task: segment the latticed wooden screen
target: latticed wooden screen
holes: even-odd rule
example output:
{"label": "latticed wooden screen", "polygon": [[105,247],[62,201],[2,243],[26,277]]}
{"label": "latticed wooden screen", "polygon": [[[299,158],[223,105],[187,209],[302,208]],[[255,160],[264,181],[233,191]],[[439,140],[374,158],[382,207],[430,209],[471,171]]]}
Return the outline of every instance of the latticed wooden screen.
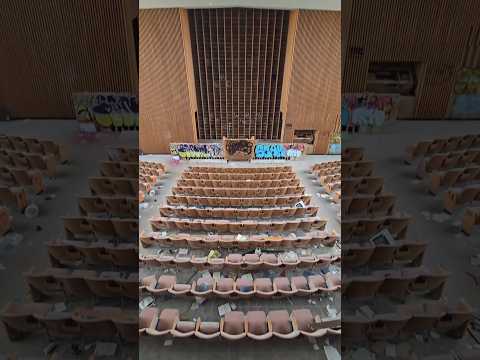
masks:
{"label": "latticed wooden screen", "polygon": [[282,124],[280,109],[285,52],[287,39],[289,12],[280,10],[232,8],[189,10],[189,18],[197,98],[197,130],[199,139],[246,138],[254,136],[258,139],[280,140]]}

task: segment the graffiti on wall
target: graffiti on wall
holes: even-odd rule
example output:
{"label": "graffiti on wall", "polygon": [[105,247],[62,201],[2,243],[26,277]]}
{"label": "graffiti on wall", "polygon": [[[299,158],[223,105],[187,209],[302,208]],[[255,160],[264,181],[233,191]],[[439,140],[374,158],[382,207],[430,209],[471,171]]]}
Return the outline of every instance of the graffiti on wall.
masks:
{"label": "graffiti on wall", "polygon": [[222,144],[218,143],[197,144],[187,143],[170,143],[170,153],[174,156],[178,156],[182,159],[222,159],[224,156]]}
{"label": "graffiti on wall", "polygon": [[255,154],[255,138],[247,139],[230,139],[224,138],[223,142],[224,148],[224,156],[226,160],[243,161],[248,161],[252,160]]}
{"label": "graffiti on wall", "polygon": [[397,111],[396,110],[400,96],[393,94],[380,94],[356,93],[354,94],[344,94],[342,98],[341,118],[342,126],[342,130],[346,130],[350,128],[368,127],[372,128],[377,127],[381,127],[385,121],[395,120]]}
{"label": "graffiti on wall", "polygon": [[257,144],[255,148],[255,159],[293,159],[302,156],[304,149],[304,144],[290,144],[268,143],[263,143],[261,144]]}
{"label": "graffiti on wall", "polygon": [[458,118],[476,118],[480,117],[480,69],[471,69],[465,68],[460,71],[457,78],[454,89],[455,95],[451,117]]}
{"label": "graffiti on wall", "polygon": [[137,97],[131,94],[123,93],[75,93],[73,97],[75,116],[80,125],[80,129],[86,132],[94,132],[109,129],[114,131],[133,130],[138,130],[138,124],[139,120],[138,113],[138,102]]}

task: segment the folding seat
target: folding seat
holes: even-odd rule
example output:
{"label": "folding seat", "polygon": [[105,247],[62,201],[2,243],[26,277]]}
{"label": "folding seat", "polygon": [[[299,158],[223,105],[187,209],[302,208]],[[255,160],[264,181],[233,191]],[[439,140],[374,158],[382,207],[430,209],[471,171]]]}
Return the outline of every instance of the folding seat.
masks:
{"label": "folding seat", "polygon": [[415,279],[409,284],[409,293],[417,295],[424,295],[428,296],[432,298],[438,299],[442,296],[443,290],[449,274],[446,270],[441,267],[430,269],[425,269],[419,268],[404,270],[408,274],[417,275]]}
{"label": "folding seat", "polygon": [[70,273],[70,270],[65,269],[55,268],[46,269],[42,271],[33,268],[23,274],[23,275],[28,286],[30,295],[34,301],[39,302],[46,298],[58,296],[63,294],[63,289],[62,284],[57,278],[57,274],[61,274]]}
{"label": "folding seat", "polygon": [[369,299],[376,295],[378,291],[384,282],[384,277],[377,275],[366,275],[364,276],[358,276],[344,281],[345,285],[345,291],[342,287],[342,296],[346,295],[345,296],[350,299]]}
{"label": "folding seat", "polygon": [[126,310],[128,311],[122,311],[120,314],[112,316],[111,320],[112,320],[120,338],[122,340],[127,343],[138,343],[139,339],[138,329],[139,327],[139,316],[138,311]]}
{"label": "folding seat", "polygon": [[402,332],[407,334],[412,333],[418,333],[426,331],[431,331],[435,326],[438,320],[441,315],[438,311],[438,309],[434,307],[427,309],[424,303],[412,303],[408,304],[404,304],[396,306],[396,312],[403,315],[408,318],[407,323],[403,326]]}
{"label": "folding seat", "polygon": [[212,278],[210,277],[202,277],[197,280],[194,280],[190,291],[194,296],[200,296],[204,297],[210,295],[213,291],[214,286],[214,282]]}
{"label": "folding seat", "polygon": [[266,232],[270,230],[270,226],[271,224],[267,221],[260,221],[258,222],[257,223],[257,232],[262,233]]}
{"label": "folding seat", "polygon": [[5,327],[8,336],[11,341],[17,341],[32,333],[36,332],[42,329],[41,322],[40,324],[36,317],[38,315],[43,315],[50,311],[53,305],[45,303],[28,303],[24,304],[12,303],[7,303],[0,315],[2,321]]}
{"label": "folding seat", "polygon": [[233,311],[225,314],[224,318],[221,319],[220,326],[220,332],[221,336],[227,339],[232,340],[238,340],[246,337],[246,321],[244,313],[239,311]]}
{"label": "folding seat", "polygon": [[292,208],[287,208],[281,209],[281,217],[291,217],[296,216],[296,214],[297,208],[291,207]]}
{"label": "folding seat", "polygon": [[210,322],[202,321],[201,318],[198,318],[196,324],[195,336],[198,338],[203,339],[212,339],[217,337],[220,336],[220,323],[216,322]]}
{"label": "folding seat", "polygon": [[321,230],[325,230],[325,228],[327,221],[316,217],[311,217],[313,218],[308,218],[312,223],[312,229]]}
{"label": "folding seat", "polygon": [[136,241],[138,238],[138,219],[112,219],[111,221],[113,225],[114,229],[114,234],[117,235],[120,240],[129,241]]}
{"label": "folding seat", "polygon": [[271,197],[269,198],[262,198],[262,202],[261,206],[270,207],[275,207],[277,202],[275,197]]}
{"label": "folding seat", "polygon": [[295,292],[290,283],[290,280],[286,277],[277,277],[273,279],[273,286],[275,291],[276,291],[275,295],[278,296],[290,296],[294,294]]}
{"label": "folding seat", "polygon": [[470,235],[473,231],[473,227],[476,225],[480,224],[480,208],[475,208],[471,207],[473,208],[466,208],[463,216],[462,225],[462,229],[465,234]]}
{"label": "folding seat", "polygon": [[116,272],[103,272],[98,276],[94,270],[89,274],[84,276],[85,281],[90,290],[96,297],[101,298],[110,298],[117,297],[121,295],[121,288],[117,282],[120,277],[120,274]]}
{"label": "folding seat", "polygon": [[294,232],[299,228],[301,221],[302,220],[296,219],[288,219],[290,220],[286,221],[283,231],[290,232]]}
{"label": "folding seat", "polygon": [[300,333],[295,322],[291,318],[286,310],[274,310],[268,312],[267,317],[271,324],[272,332],[273,336],[283,339],[292,339],[298,336]]}
{"label": "folding seat", "polygon": [[142,283],[144,283],[145,289],[149,292],[153,294],[163,294],[167,293],[169,289],[173,287],[174,284],[176,284],[176,277],[172,275],[161,275],[157,280],[154,275],[147,277],[142,279]]}
{"label": "folding seat", "polygon": [[308,337],[321,337],[327,334],[327,329],[321,327],[316,323],[313,315],[309,309],[294,309],[291,314],[292,321],[297,325],[299,333]]}
{"label": "folding seat", "polygon": [[372,341],[383,341],[392,339],[396,338],[407,323],[410,317],[400,314],[383,314],[381,315],[377,315],[376,320],[368,330],[367,337]]}
{"label": "folding seat", "polygon": [[273,189],[269,188],[254,188],[256,189],[252,189],[252,195],[250,196],[260,198],[271,197],[273,193],[272,192]]}
{"label": "folding seat", "polygon": [[364,148],[360,147],[351,147],[344,149],[342,152],[342,160],[347,161],[359,161],[363,159]]}
{"label": "folding seat", "polygon": [[272,282],[270,278],[255,278],[253,282],[254,287],[256,296],[260,298],[271,298],[275,295],[276,291]]}
{"label": "folding seat", "polygon": [[281,266],[282,263],[279,257],[278,257],[274,254],[268,253],[264,253],[260,256],[260,260],[265,266],[272,267],[276,267]]}
{"label": "folding seat", "polygon": [[[56,274],[57,281],[61,284],[62,290],[65,295],[66,299],[80,299],[91,298],[93,295],[84,278],[92,275],[92,271],[88,270],[74,270],[71,272],[69,271],[62,274]],[[137,292],[138,295],[138,289]]]}
{"label": "folding seat", "polygon": [[236,241],[234,235],[222,235],[219,240],[219,246],[223,248],[228,248],[233,247]]}
{"label": "folding seat", "polygon": [[328,291],[328,286],[325,277],[321,275],[309,275],[307,278],[308,287],[311,291],[315,292],[322,291]]}
{"label": "folding seat", "polygon": [[[379,219],[365,219],[359,220],[353,229],[354,233],[352,234],[356,237],[363,239],[368,239],[374,235],[381,231],[384,226],[385,221],[383,217]],[[343,227],[344,223],[342,220],[342,236],[343,234]]]}
{"label": "folding seat", "polygon": [[230,199],[230,206],[234,207],[238,207],[242,206],[243,200],[242,198],[238,197],[233,197],[231,198]]}
{"label": "folding seat", "polygon": [[174,296],[185,296],[190,294],[191,289],[191,285],[189,284],[183,284],[175,283],[172,287],[168,289],[168,293]]}
{"label": "folding seat", "polygon": [[58,240],[54,241],[48,241],[47,246],[48,252],[52,265],[59,265],[61,264],[66,265],[77,265],[83,262],[82,254],[74,245],[74,243],[67,241]]}
{"label": "folding seat", "polygon": [[427,242],[418,242],[414,243],[407,243],[403,244],[395,249],[393,256],[392,262],[396,264],[407,264],[418,265],[420,264],[427,246]]}
{"label": "folding seat", "polygon": [[293,237],[290,241],[291,245],[296,248],[305,248],[311,246],[309,245],[314,245],[312,242],[312,238],[311,234],[307,233],[307,234],[300,235],[296,235],[294,239]]}
{"label": "folding seat", "polygon": [[385,278],[385,282],[384,280],[378,290],[378,293],[388,296],[390,298],[399,300],[403,301],[406,297],[408,293],[410,285],[416,278],[417,274],[408,274],[401,271],[378,271],[374,273]]}
{"label": "folding seat", "polygon": [[366,245],[357,244],[348,245],[350,246],[345,245],[342,250],[342,265],[348,268],[363,266],[367,264],[375,250],[374,246],[370,244]]}
{"label": "folding seat", "polygon": [[45,330],[49,339],[66,338],[73,338],[81,336],[81,328],[77,322],[73,321],[71,312],[62,312],[50,311],[43,314],[35,314],[35,318],[41,323]]}
{"label": "folding seat", "polygon": [[117,336],[117,330],[112,320],[112,316],[119,315],[123,312],[120,308],[110,307],[105,307],[97,306],[99,307],[87,308],[80,308],[75,310],[72,314],[72,320],[79,326],[82,337],[85,340],[94,338],[95,339],[111,339]]}
{"label": "folding seat", "polygon": [[176,309],[167,309],[162,310],[158,316],[153,318],[150,326],[145,329],[146,333],[153,336],[160,336],[167,335],[171,334],[171,331],[175,328],[176,324],[179,320],[179,311]]}
{"label": "folding seat", "polygon": [[231,295],[235,293],[235,284],[234,279],[230,278],[220,278],[219,280],[215,281],[215,284],[212,292],[222,298],[227,298],[231,296]]}
{"label": "folding seat", "polygon": [[293,292],[297,295],[302,296],[306,296],[312,294],[318,290],[314,288],[313,289],[309,287],[308,280],[303,276],[295,276],[291,278],[291,287]]}
{"label": "folding seat", "polygon": [[242,278],[236,278],[234,290],[235,288],[235,294],[239,295],[239,297],[243,298],[247,298],[252,296],[256,293],[253,280],[240,277]]}
{"label": "folding seat", "polygon": [[235,269],[237,270],[241,268],[243,263],[243,258],[242,254],[236,253],[231,253],[229,254],[228,254],[225,260],[225,266],[227,266],[230,268]]}
{"label": "folding seat", "polygon": [[248,311],[246,315],[246,333],[248,337],[257,340],[267,340],[273,336],[272,331],[272,326],[270,320],[267,319],[265,312],[261,311]]}
{"label": "folding seat", "polygon": [[268,188],[268,192],[267,195],[270,196],[283,196],[287,194],[290,194],[293,188],[291,187],[279,187],[275,188]]}
{"label": "folding seat", "polygon": [[411,218],[408,216],[399,216],[397,217],[390,217],[386,219],[383,225],[385,227],[387,227],[390,232],[395,239],[405,239],[408,228],[409,223],[411,222]]}
{"label": "folding seat", "polygon": [[257,269],[262,263],[262,262],[259,255],[253,253],[251,254],[247,254],[243,255],[243,262],[241,266],[242,269],[253,270]]}
{"label": "folding seat", "polygon": [[367,197],[361,196],[363,197],[343,198],[341,199],[342,203],[342,216],[353,218],[357,218],[366,216],[372,204],[372,197]]}
{"label": "folding seat", "polygon": [[465,301],[461,300],[455,305],[430,304],[426,303],[426,307],[432,306],[436,306],[443,310],[438,322],[436,323],[435,330],[439,332],[456,338],[460,338],[464,336],[474,316],[473,313],[473,309]]}
{"label": "folding seat", "polygon": [[171,334],[175,337],[181,338],[185,338],[190,337],[194,335],[197,327],[197,325],[196,321],[186,320],[180,320],[180,319],[175,323],[175,327],[171,330]]}
{"label": "folding seat", "polygon": [[299,220],[299,229],[304,230],[302,231],[309,232],[312,228],[313,224],[315,220],[314,218],[303,218]]}

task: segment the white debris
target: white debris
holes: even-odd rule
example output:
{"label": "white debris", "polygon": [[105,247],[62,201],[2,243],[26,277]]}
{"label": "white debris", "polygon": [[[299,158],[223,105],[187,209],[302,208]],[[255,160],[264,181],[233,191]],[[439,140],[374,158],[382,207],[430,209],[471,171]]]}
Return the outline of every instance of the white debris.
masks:
{"label": "white debris", "polygon": [[164,341],[164,346],[168,347],[169,346],[173,345],[173,341],[172,339],[168,339]]}
{"label": "white debris", "polygon": [[221,317],[222,317],[226,314],[232,311],[231,307],[229,303],[225,303],[225,304],[218,306],[218,312],[220,316]]}

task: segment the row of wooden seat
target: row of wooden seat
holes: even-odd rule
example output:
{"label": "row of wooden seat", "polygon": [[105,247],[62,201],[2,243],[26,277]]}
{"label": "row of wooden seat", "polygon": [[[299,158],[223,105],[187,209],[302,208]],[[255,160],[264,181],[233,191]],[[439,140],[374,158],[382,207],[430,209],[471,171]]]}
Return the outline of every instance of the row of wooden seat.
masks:
{"label": "row of wooden seat", "polygon": [[331,175],[333,175],[338,173],[341,171],[341,167],[342,166],[338,165],[337,166],[329,168],[323,168],[315,170],[313,173],[316,177]]}
{"label": "row of wooden seat", "polygon": [[53,156],[49,155],[43,155],[27,153],[10,150],[0,150],[0,166],[17,168],[27,170],[38,170],[47,176],[54,177],[56,173],[56,160]]}
{"label": "row of wooden seat", "polygon": [[139,280],[138,273],[126,273],[109,271],[100,273],[94,270],[74,270],[62,268],[48,268],[43,270],[35,269],[31,269],[27,272],[23,274],[33,300],[36,301],[42,301],[46,299],[62,297],[70,299],[107,298],[122,298],[138,300],[138,292],[137,285]]}
{"label": "row of wooden seat", "polygon": [[329,272],[324,275],[296,276],[291,277],[259,278],[252,279],[243,277],[237,278],[236,280],[230,277],[224,277],[217,279],[210,277],[201,277],[194,281],[190,284],[178,283],[176,277],[171,275],[162,275],[158,277],[154,275],[147,276],[141,279],[139,290],[148,292],[153,295],[162,295],[167,294],[175,296],[190,296],[232,298],[247,298],[256,297],[269,299],[290,296],[307,296],[321,293],[337,291],[341,288],[341,280],[340,276]]}
{"label": "row of wooden seat", "polygon": [[467,185],[463,187],[451,188],[446,191],[443,196],[443,210],[449,213],[453,213],[454,210],[461,206],[465,205],[469,205],[480,201],[480,184],[474,184],[472,185]]}
{"label": "row of wooden seat", "polygon": [[314,164],[311,169],[311,172],[314,173],[318,170],[322,169],[333,168],[337,168],[341,165],[341,161],[339,160],[335,161],[331,161],[319,163]]}
{"label": "row of wooden seat", "polygon": [[384,181],[383,177],[373,176],[367,176],[369,177],[346,178],[342,178],[341,182],[341,188],[343,196],[353,196],[359,194],[369,194],[373,195],[380,194],[383,190]]}
{"label": "row of wooden seat", "polygon": [[473,148],[480,148],[480,134],[478,135],[470,135],[458,136],[422,141],[416,143],[407,147],[406,151],[407,153],[406,162],[409,163],[419,158],[432,155],[438,153],[443,153],[447,152]]}
{"label": "row of wooden seat", "polygon": [[113,217],[126,218],[134,218],[138,216],[138,200],[136,197],[114,196],[78,196],[78,203],[81,216],[89,216],[103,214]]}
{"label": "row of wooden seat", "polygon": [[360,161],[364,159],[364,149],[361,147],[346,147],[348,148],[343,149],[341,154],[342,160],[343,161],[347,162],[356,161]]}
{"label": "row of wooden seat", "polygon": [[468,207],[470,208],[466,208],[463,216],[462,223],[462,229],[465,234],[470,235],[472,234],[473,230],[473,229],[476,225],[480,225],[480,207]]}
{"label": "row of wooden seat", "polygon": [[154,336],[167,336],[177,338],[186,338],[193,337],[206,340],[217,338],[224,338],[230,340],[238,340],[246,338],[257,340],[266,340],[273,337],[281,339],[291,339],[303,336],[310,338],[318,338],[330,335],[340,335],[340,317],[330,318],[314,317],[310,309],[296,309],[289,314],[287,310],[273,310],[266,313],[262,311],[249,311],[245,314],[239,311],[231,311],[218,321],[206,321],[200,318],[194,319],[181,319],[180,312],[176,309],[167,308],[159,312],[158,308],[152,307],[143,310],[140,314],[139,333]]}
{"label": "row of wooden seat", "polygon": [[475,149],[473,150],[466,150],[440,154],[435,154],[430,157],[422,159],[418,165],[417,168],[416,174],[418,178],[422,179],[428,174],[435,172],[471,166],[476,166],[480,165],[480,149]]}
{"label": "row of wooden seat", "polygon": [[284,187],[299,186],[301,182],[297,179],[267,180],[215,180],[193,179],[178,179],[176,186],[179,187],[203,187],[226,188],[271,188]]}
{"label": "row of wooden seat", "polygon": [[411,336],[417,333],[422,333],[434,331],[439,334],[444,334],[456,338],[462,337],[465,333],[473,317],[473,310],[469,305],[462,301],[450,306],[445,301],[429,302],[417,302],[414,303],[398,305],[389,312],[374,312],[368,317],[360,313],[352,314],[342,312],[342,343],[363,343],[366,341],[383,341],[397,339],[402,336]]}
{"label": "row of wooden seat", "polygon": [[387,270],[375,271],[368,275],[350,275],[344,273],[342,287],[342,296],[349,299],[369,299],[380,296],[384,296],[398,300],[405,300],[408,295],[427,296],[437,299],[441,297],[449,274],[446,270],[440,267],[432,269],[422,267],[418,268],[407,268],[396,270]]}
{"label": "row of wooden seat", "polygon": [[277,235],[250,235],[246,234],[240,237],[232,234],[226,235],[196,235],[188,233],[170,234],[162,234],[158,232],[144,233],[140,233],[140,241],[145,248],[154,245],[185,248],[186,247],[193,249],[210,248],[241,248],[245,249],[258,248],[307,248],[315,245],[334,246],[339,238],[337,235],[319,231],[312,231],[301,235],[291,234],[287,236]]}
{"label": "row of wooden seat", "polygon": [[342,245],[342,266],[348,268],[362,267],[365,266],[378,267],[392,265],[412,265],[416,266],[420,265],[428,243],[423,241],[399,240],[392,244],[383,244],[367,243],[359,244],[355,243]]}
{"label": "row of wooden seat", "polygon": [[341,201],[342,201],[341,211],[342,215],[342,219],[353,218],[375,217],[376,216],[392,215],[395,206],[396,196],[392,194],[384,193],[376,195],[366,195],[344,196]]}
{"label": "row of wooden seat", "polygon": [[16,136],[12,136],[0,135],[0,149],[12,150],[20,152],[54,156],[56,160],[63,163],[69,159],[69,154],[68,147],[50,140],[46,140]]}
{"label": "row of wooden seat", "polygon": [[436,195],[442,188],[446,188],[459,186],[466,185],[474,183],[480,183],[480,166],[476,165],[471,165],[465,167],[445,170],[443,171],[438,171],[427,175],[426,180],[426,187],[428,191],[432,194]]}
{"label": "row of wooden seat", "polygon": [[407,215],[392,215],[388,216],[383,216],[375,218],[351,219],[342,219],[342,240],[345,242],[357,239],[369,239],[383,230],[386,229],[390,232],[395,239],[405,239],[409,225],[412,221],[411,217]]}
{"label": "row of wooden seat", "polygon": [[44,303],[9,303],[2,310],[0,317],[6,328],[9,338],[13,341],[20,340],[34,333],[46,333],[50,339],[66,339],[73,338],[82,339],[113,340],[118,338],[127,342],[138,342],[138,334],[137,329],[139,320],[138,315],[138,310],[130,310],[117,307],[79,307],[72,310],[60,312],[55,310],[54,304]]}
{"label": "row of wooden seat", "polygon": [[93,195],[105,196],[105,195],[110,196],[118,195],[131,196],[138,196],[139,184],[137,178],[107,177],[89,177],[88,182],[90,190]]}
{"label": "row of wooden seat", "polygon": [[311,201],[311,195],[297,195],[269,197],[212,197],[183,195],[171,195],[166,197],[167,205],[174,206],[182,205],[185,206],[198,206],[221,207],[236,207],[240,208],[245,207],[263,207],[286,206],[293,206],[300,202],[308,206]]}
{"label": "row of wooden seat", "polygon": [[265,219],[285,217],[285,218],[292,217],[316,216],[318,209],[319,208],[315,206],[297,207],[283,207],[261,208],[232,208],[211,207],[199,208],[180,206],[167,206],[169,205],[160,208],[160,215],[164,217],[178,217],[203,218],[254,219]]}
{"label": "row of wooden seat", "polygon": [[112,161],[127,161],[138,162],[139,156],[139,149],[137,148],[121,147],[107,147],[106,150],[108,159]]}
{"label": "row of wooden seat", "polygon": [[103,240],[126,241],[136,241],[138,234],[138,218],[104,218],[94,217],[73,216],[62,218],[67,239],[90,239]]}
{"label": "row of wooden seat", "polygon": [[311,230],[324,230],[326,225],[326,220],[316,217],[307,217],[299,219],[293,219],[269,221],[244,220],[240,221],[209,219],[193,219],[185,218],[163,217],[151,217],[150,224],[154,230],[176,230],[216,232],[223,233],[229,232],[237,234],[239,233],[260,232],[293,232],[299,229],[307,232]]}
{"label": "row of wooden seat", "polygon": [[156,171],[158,175],[165,172],[166,171],[166,167],[165,164],[157,162],[148,161],[140,160],[139,165],[140,169],[147,170]]}
{"label": "row of wooden seat", "polygon": [[22,211],[27,207],[28,203],[28,199],[26,191],[23,187],[12,187],[0,185],[0,204],[10,207],[15,207],[21,211]]}
{"label": "row of wooden seat", "polygon": [[28,170],[7,166],[2,165],[0,168],[0,185],[4,186],[13,187],[24,187],[33,189],[35,194],[39,194],[45,190],[45,186],[42,173],[38,170]]}
{"label": "row of wooden seat", "polygon": [[350,178],[367,177],[372,176],[374,168],[374,162],[367,160],[362,160],[360,161],[354,161],[348,162],[346,161],[342,162],[341,171],[341,175],[342,179],[346,178]]}
{"label": "row of wooden seat", "polygon": [[79,241],[65,240],[51,240],[46,243],[47,250],[49,255],[52,266],[68,266],[91,265],[95,265],[119,267],[138,267],[138,245],[130,243],[115,244],[102,242]]}
{"label": "row of wooden seat", "polygon": [[190,179],[223,180],[221,181],[232,180],[243,181],[250,180],[254,181],[263,180],[286,180],[295,179],[296,177],[295,172],[286,172],[264,173],[219,173],[215,172],[209,173],[194,172],[190,171],[186,171],[182,173],[180,180],[181,179]]}
{"label": "row of wooden seat", "polygon": [[266,173],[287,172],[291,173],[293,171],[291,166],[284,166],[262,167],[217,167],[195,166],[190,166],[187,170],[192,172],[209,173],[237,173],[241,174],[250,173]]}
{"label": "row of wooden seat", "polygon": [[139,172],[139,166],[138,162],[107,161],[102,161],[100,164],[100,175],[108,177],[119,177],[134,178],[138,178]]}
{"label": "row of wooden seat", "polygon": [[304,195],[304,186],[293,186],[262,188],[226,188],[204,187],[186,187],[174,186],[172,190],[173,195],[191,195],[196,196],[219,197],[266,197],[290,195]]}
{"label": "row of wooden seat", "polygon": [[286,255],[282,254],[264,253],[260,255],[253,253],[248,253],[243,255],[239,253],[229,253],[227,256],[219,258],[210,258],[207,256],[180,256],[151,254],[145,255],[140,255],[139,260],[144,266],[151,267],[157,267],[194,268],[198,270],[205,270],[214,271],[226,269],[239,271],[240,270],[251,271],[261,269],[276,269],[305,268],[326,267],[332,263],[339,261],[340,256],[318,255],[298,255],[292,258],[291,254]]}

